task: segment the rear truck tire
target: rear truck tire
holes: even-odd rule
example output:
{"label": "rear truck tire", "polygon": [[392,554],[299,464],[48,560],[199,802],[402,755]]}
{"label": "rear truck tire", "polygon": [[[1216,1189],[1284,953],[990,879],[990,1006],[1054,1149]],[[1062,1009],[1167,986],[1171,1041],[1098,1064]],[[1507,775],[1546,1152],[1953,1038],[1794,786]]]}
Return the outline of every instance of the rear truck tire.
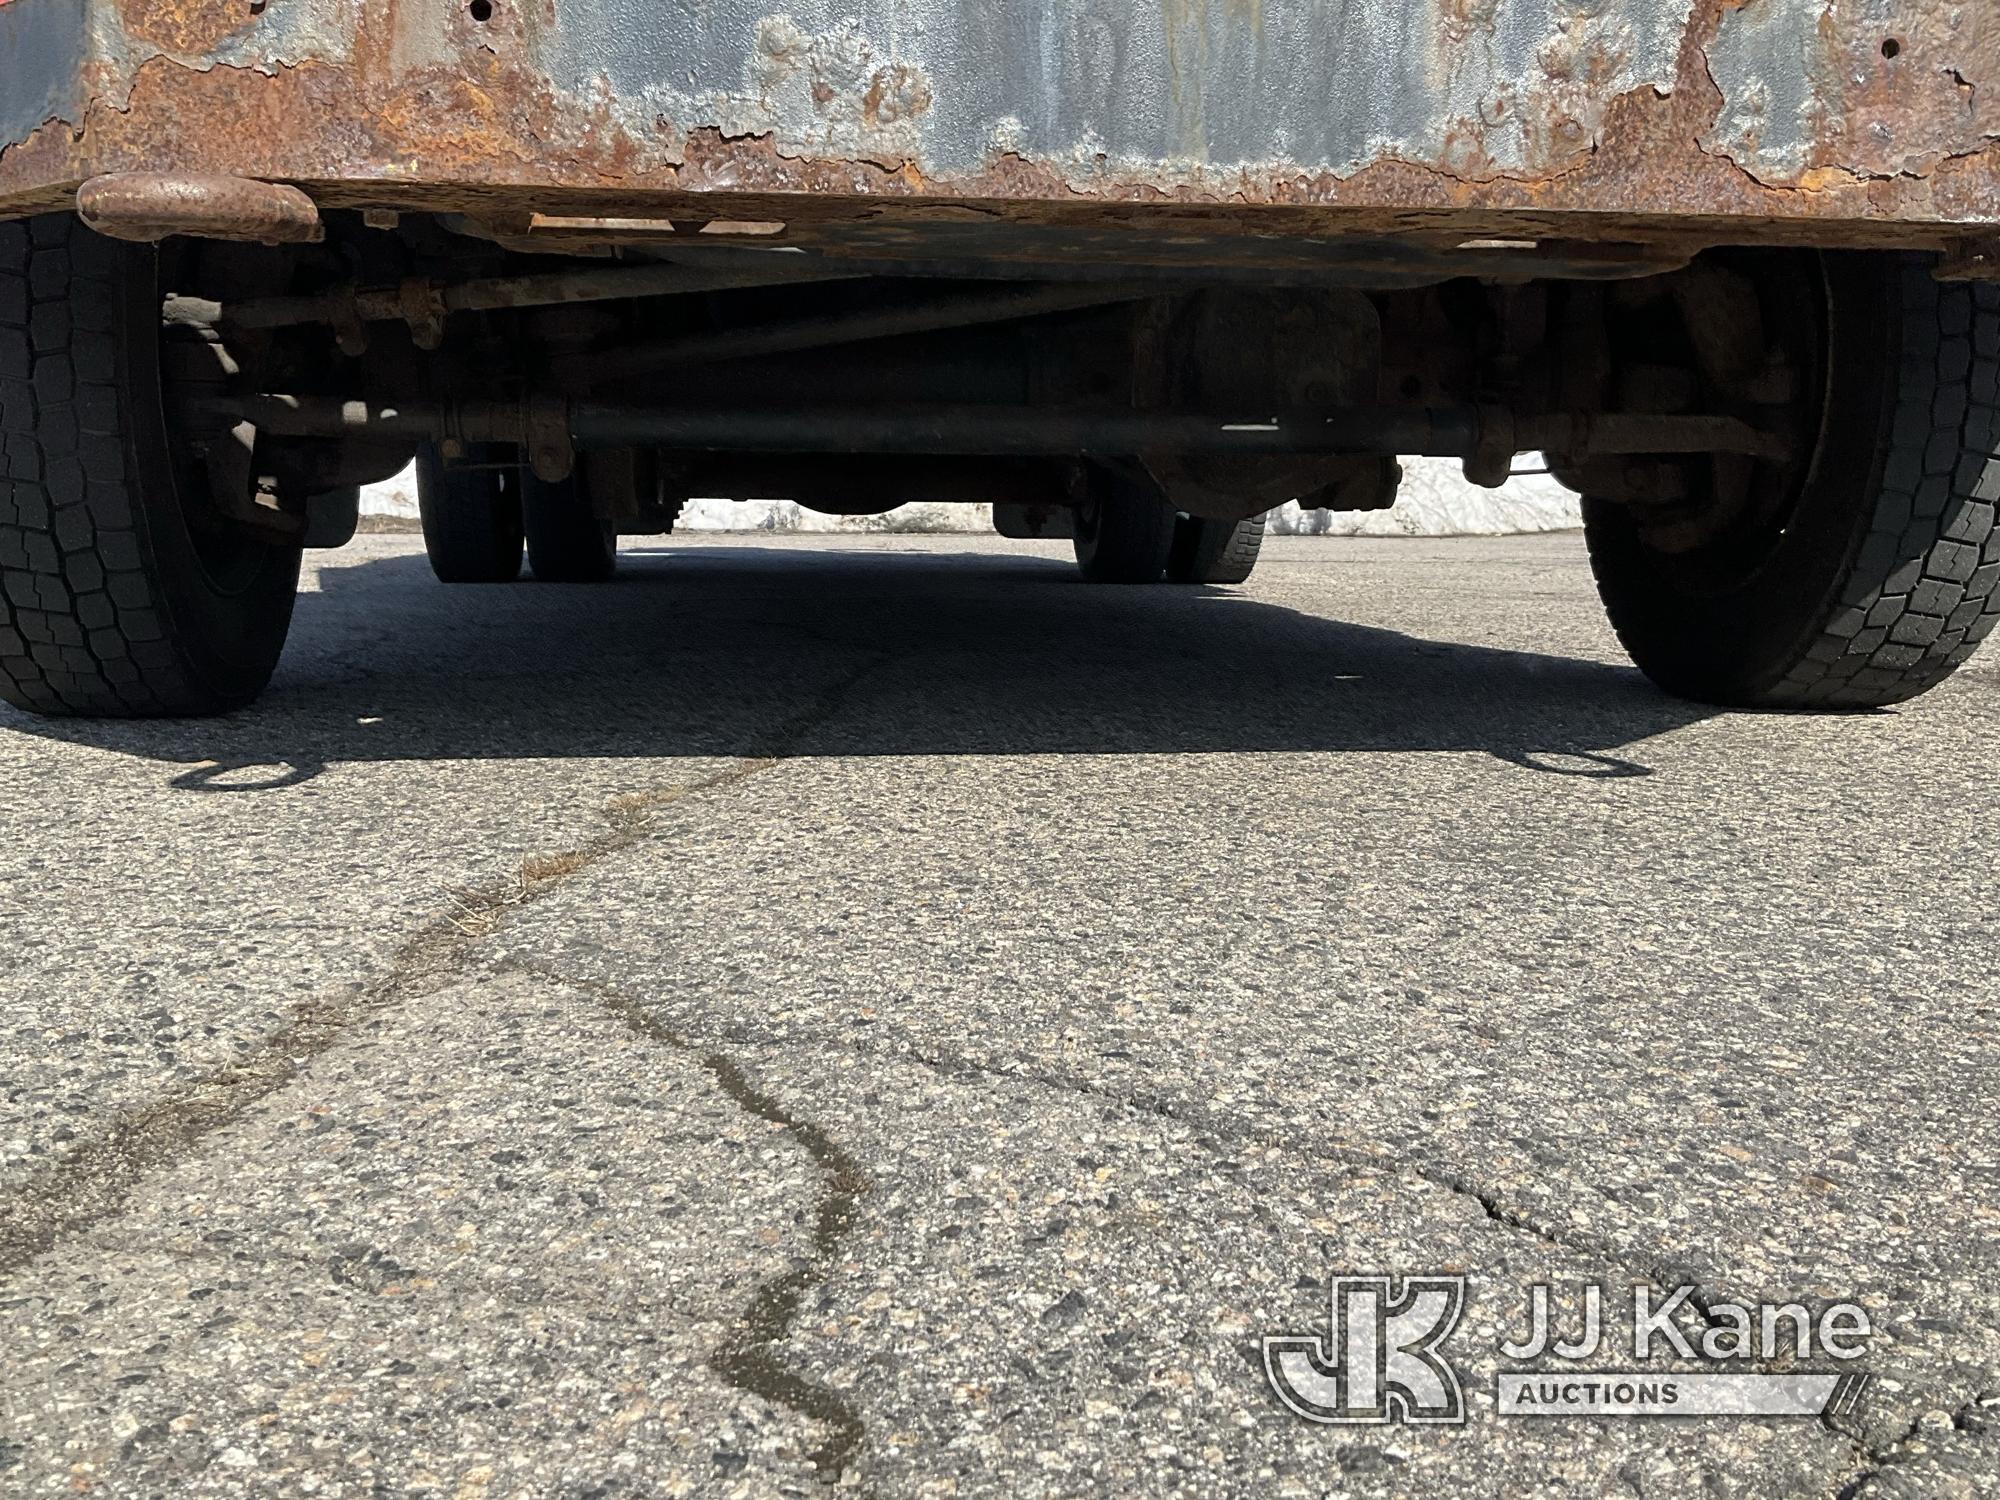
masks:
{"label": "rear truck tire", "polygon": [[1632,507],[1585,498],[1585,532],[1593,570],[1613,627],[1638,667],[1669,693],[1725,706],[1784,709],[1867,709],[1904,701],[1936,686],[1969,657],[2000,618],[2000,460],[2000,286],[1935,281],[1925,256],[1849,253],[1802,257],[1792,276],[1819,308],[1822,353],[1808,423],[1810,462],[1792,461],[1788,492],[1758,491],[1759,524],[1736,526],[1696,547],[1659,548]]}
{"label": "rear truck tire", "polygon": [[1182,515],[1177,518],[1165,571],[1167,581],[1179,584],[1239,584],[1248,580],[1256,565],[1267,525],[1264,516],[1233,522],[1211,520]]}
{"label": "rear truck tire", "polygon": [[1083,579],[1091,583],[1146,584],[1160,581],[1173,540],[1176,514],[1151,479],[1138,472],[1093,465],[1083,476],[1073,529],[1073,551]]}
{"label": "rear truck tire", "polygon": [[102,238],[65,213],[0,224],[0,666],[0,699],[46,716],[205,716],[252,701],[271,677],[289,629],[301,560],[301,538],[220,522],[200,488],[202,471],[185,461],[185,435],[172,445],[164,401],[161,256],[158,249]]}
{"label": "rear truck tire", "polygon": [[426,553],[434,576],[443,583],[502,583],[517,580],[522,566],[524,531],[521,469],[502,465],[507,450],[475,448],[464,465],[447,462],[433,444],[420,448],[416,461],[418,501]]}
{"label": "rear truck tire", "polygon": [[522,508],[528,559],[534,578],[539,582],[590,583],[608,581],[616,571],[617,527],[597,517],[590,503],[583,467],[587,460],[580,455],[568,479],[553,482],[540,479],[527,468],[522,469]]}

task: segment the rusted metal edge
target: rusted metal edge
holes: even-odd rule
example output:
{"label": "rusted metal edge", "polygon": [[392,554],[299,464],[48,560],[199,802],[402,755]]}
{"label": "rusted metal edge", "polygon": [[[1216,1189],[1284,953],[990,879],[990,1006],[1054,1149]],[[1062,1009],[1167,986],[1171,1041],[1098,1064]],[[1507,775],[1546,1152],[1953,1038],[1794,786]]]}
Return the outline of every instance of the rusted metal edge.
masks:
{"label": "rusted metal edge", "polygon": [[[497,214],[535,211],[605,216],[682,213],[832,224],[856,217],[920,221],[927,215],[981,215],[1031,222],[1114,223],[1172,218],[1213,233],[1560,233],[1576,237],[1950,247],[1978,227],[2000,224],[2000,140],[1924,159],[1922,170],[1875,170],[1814,158],[1783,181],[1744,168],[1721,139],[1726,98],[1708,56],[1732,0],[1700,0],[1689,17],[1672,89],[1642,85],[1611,97],[1594,136],[1537,173],[1501,171],[1469,140],[1429,162],[1385,157],[1348,174],[1275,165],[1236,170],[1182,163],[1136,168],[1107,160],[1054,162],[999,149],[969,171],[931,172],[890,154],[827,156],[785,148],[773,133],[729,133],[718,127],[639,129],[607,99],[564,96],[500,37],[469,47],[453,65],[399,71],[376,56],[386,39],[357,35],[349,63],[307,57],[263,68],[151,56],[124,72],[92,76],[80,122],[52,121],[0,153],[0,216],[57,206],[81,180],[104,172],[205,170],[296,184],[326,205]],[[1852,100],[1851,161],[1866,163],[1865,111],[1905,120],[1918,96],[1876,80]]]}
{"label": "rusted metal edge", "polygon": [[324,227],[312,198],[296,187],[231,176],[122,172],[93,177],[81,184],[76,195],[77,211],[87,226],[111,238],[153,243],[177,235],[272,245],[317,242],[324,238]]}

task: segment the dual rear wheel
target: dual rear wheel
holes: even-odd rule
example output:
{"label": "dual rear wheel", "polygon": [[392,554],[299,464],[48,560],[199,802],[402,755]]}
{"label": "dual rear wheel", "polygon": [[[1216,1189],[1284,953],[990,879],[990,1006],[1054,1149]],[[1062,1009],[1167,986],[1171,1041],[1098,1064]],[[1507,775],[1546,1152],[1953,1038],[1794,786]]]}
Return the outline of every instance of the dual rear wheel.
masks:
{"label": "dual rear wheel", "polygon": [[1107,467],[1091,470],[1074,521],[1074,551],[1084,581],[1095,583],[1235,584],[1246,581],[1255,567],[1266,527],[1263,516],[1235,522],[1210,520],[1178,514],[1151,479],[1141,473]]}
{"label": "dual rear wheel", "polygon": [[524,550],[534,579],[545,582],[589,583],[608,580],[616,569],[616,528],[594,516],[583,482],[583,460],[566,480],[552,482],[539,479],[504,448],[474,448],[461,462],[446,461],[435,447],[426,446],[417,461],[419,507],[427,556],[437,579],[449,583],[511,582],[519,576]]}

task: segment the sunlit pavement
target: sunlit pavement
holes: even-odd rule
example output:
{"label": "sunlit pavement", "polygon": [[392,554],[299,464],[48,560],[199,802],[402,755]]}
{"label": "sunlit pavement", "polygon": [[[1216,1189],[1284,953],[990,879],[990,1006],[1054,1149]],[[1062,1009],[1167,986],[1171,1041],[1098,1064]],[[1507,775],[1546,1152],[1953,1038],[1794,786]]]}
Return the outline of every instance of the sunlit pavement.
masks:
{"label": "sunlit pavement", "polygon": [[[1853,717],[1723,715],[1662,697],[1623,662],[1598,610],[1578,537],[1429,542],[1275,541],[1245,588],[1088,588],[1054,548],[974,538],[684,538],[633,548],[610,586],[441,587],[408,536],[323,553],[277,681],[257,708],[209,723],[45,723],[0,710],[0,991],[7,1001],[0,1146],[0,1490],[11,1493],[368,1494],[881,1494],[1973,1495],[2000,1492],[2000,1146],[1996,1146],[2000,658],[1895,712]],[[1502,1418],[1494,1386],[1535,1282],[1572,1316],[1581,1287],[1697,1287],[1690,1304],[1856,1301],[1870,1312],[1869,1383],[1853,1410],[1825,1419]],[[1317,1425],[1286,1411],[1264,1378],[1264,1334],[1327,1332],[1329,1280],[1347,1271],[1465,1278],[1466,1311],[1444,1348],[1463,1382],[1463,1424]]]}

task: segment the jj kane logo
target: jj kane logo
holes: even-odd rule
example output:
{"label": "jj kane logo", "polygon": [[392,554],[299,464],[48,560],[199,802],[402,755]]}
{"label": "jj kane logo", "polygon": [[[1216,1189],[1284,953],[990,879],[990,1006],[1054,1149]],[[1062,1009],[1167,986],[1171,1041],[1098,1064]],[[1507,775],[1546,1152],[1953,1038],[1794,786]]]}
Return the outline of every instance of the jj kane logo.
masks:
{"label": "jj kane logo", "polygon": [[1399,1286],[1388,1276],[1349,1275],[1332,1278],[1328,1340],[1312,1335],[1266,1336],[1263,1346],[1266,1373],[1281,1401],[1296,1414],[1318,1423],[1462,1423],[1466,1412],[1458,1372],[1438,1348],[1456,1327],[1465,1306],[1464,1277],[1433,1276],[1404,1278]]}
{"label": "jj kane logo", "polygon": [[[1868,1378],[1860,1373],[1796,1368],[1806,1360],[1852,1361],[1862,1356],[1872,1329],[1865,1308],[1838,1302],[1816,1313],[1799,1303],[1700,1302],[1699,1332],[1683,1330],[1695,1288],[1680,1286],[1661,1297],[1651,1285],[1633,1287],[1629,1340],[1622,1351],[1606,1323],[1604,1288],[1585,1284],[1573,1337],[1557,1327],[1551,1286],[1530,1287],[1522,1337],[1500,1341],[1495,1352],[1511,1366],[1498,1374],[1494,1405],[1500,1416],[1813,1415],[1846,1410],[1857,1400]],[[1467,1416],[1461,1376],[1444,1348],[1466,1310],[1466,1279],[1456,1276],[1337,1275],[1331,1281],[1326,1333],[1268,1335],[1263,1341],[1264,1371],[1280,1402],[1315,1424],[1462,1423]],[[1636,1368],[1588,1368],[1600,1355],[1633,1360]],[[1792,1367],[1774,1371],[1743,1366],[1777,1361]]]}

